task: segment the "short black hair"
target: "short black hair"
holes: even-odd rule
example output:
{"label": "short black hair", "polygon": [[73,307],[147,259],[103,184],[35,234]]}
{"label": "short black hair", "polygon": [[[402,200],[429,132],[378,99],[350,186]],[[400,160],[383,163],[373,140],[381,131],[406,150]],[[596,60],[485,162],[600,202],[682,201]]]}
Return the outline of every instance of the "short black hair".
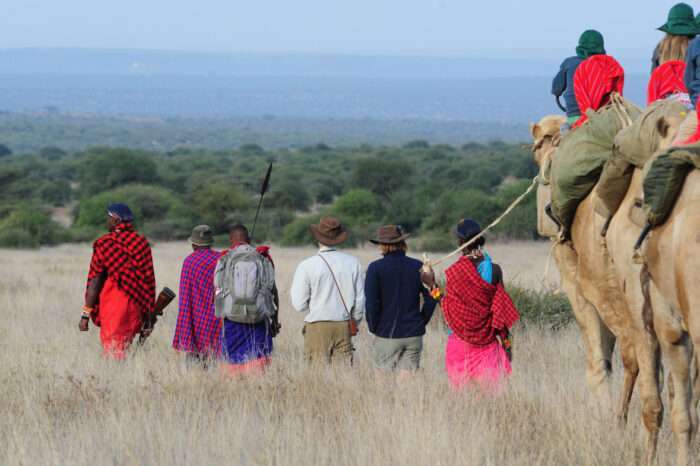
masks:
{"label": "short black hair", "polygon": [[248,229],[242,224],[238,223],[230,227],[229,231],[229,235],[232,236],[236,235],[240,235],[247,239],[250,239]]}

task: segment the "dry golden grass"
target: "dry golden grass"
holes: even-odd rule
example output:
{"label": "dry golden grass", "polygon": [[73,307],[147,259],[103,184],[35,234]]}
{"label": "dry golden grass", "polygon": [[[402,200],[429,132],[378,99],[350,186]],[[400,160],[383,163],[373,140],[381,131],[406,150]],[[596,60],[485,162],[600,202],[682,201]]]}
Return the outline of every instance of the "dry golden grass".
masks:
{"label": "dry golden grass", "polygon": [[[82,335],[77,328],[90,249],[83,245],[22,252],[0,251],[0,307],[4,323],[0,327],[0,465],[302,465],[591,465],[638,464],[641,453],[638,400],[634,399],[628,428],[619,429],[610,410],[597,410],[584,384],[582,342],[574,326],[555,334],[538,328],[516,329],[514,372],[504,396],[486,400],[474,393],[452,393],[443,370],[444,330],[434,325],[427,336],[422,370],[414,379],[400,386],[390,378],[378,376],[371,366],[371,337],[364,333],[357,340],[357,365],[350,370],[335,368],[308,371],[301,362],[301,316],[289,309],[287,292],[295,265],[312,250],[294,249],[274,250],[283,302],[283,333],[276,340],[273,367],[264,377],[224,380],[215,372],[190,367],[170,348],[177,308],[172,305],[146,346],[122,364],[101,359],[97,330]],[[506,276],[530,287],[539,284],[549,247],[546,243],[514,243],[491,247],[495,260],[503,264]],[[181,260],[188,252],[187,244],[158,244],[154,250],[158,283],[176,289]],[[668,464],[673,455],[667,426],[661,437],[660,464]],[[365,262],[377,256],[372,249],[357,252]],[[616,374],[615,388],[621,384]]]}

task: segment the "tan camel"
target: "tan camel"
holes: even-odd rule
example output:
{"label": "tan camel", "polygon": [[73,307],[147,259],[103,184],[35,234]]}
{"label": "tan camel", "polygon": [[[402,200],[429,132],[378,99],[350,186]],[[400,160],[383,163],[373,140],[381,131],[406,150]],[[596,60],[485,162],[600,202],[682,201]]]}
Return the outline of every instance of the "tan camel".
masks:
{"label": "tan camel", "polygon": [[[697,359],[691,357],[690,339],[700,349],[700,255],[700,171],[694,170],[690,173],[668,221],[651,233],[644,247],[645,264],[636,264],[632,247],[640,232],[639,218],[643,176],[642,170],[636,169],[628,191],[618,211],[610,223],[606,240],[624,289],[630,308],[638,313],[632,320],[633,324],[654,330],[654,336],[650,331],[637,328],[637,334],[648,340],[638,345],[638,352],[651,352],[640,356],[640,364],[643,359],[655,366],[659,365],[657,337],[666,365],[670,370],[672,430],[677,440],[677,465],[688,465],[693,424],[697,424],[697,404],[700,387],[695,380],[695,397],[691,388],[691,364],[697,365]],[[663,410],[660,398],[642,394],[643,420],[649,435],[646,461],[649,465],[653,461]],[[662,137],[658,149],[668,148],[675,137],[681,122],[679,118],[661,118],[656,126]],[[659,384],[655,371],[642,371],[641,378],[650,377],[643,385]]]}
{"label": "tan camel", "polygon": [[[623,390],[617,412],[621,420],[626,420],[629,403],[639,370],[636,359],[633,341],[629,332],[629,311],[611,266],[611,261],[598,233],[602,230],[605,220],[594,214],[592,195],[587,197],[579,207],[571,230],[572,242],[562,243],[557,240],[558,228],[543,210],[551,198],[549,185],[541,182],[537,192],[538,202],[538,230],[541,235],[549,237],[554,242],[553,255],[561,276],[562,286],[570,301],[578,324],[581,330],[586,352],[586,377],[590,390],[608,406],[610,399],[610,380],[611,360],[616,338],[619,343],[625,372]],[[540,178],[546,180],[548,166],[558,142],[560,125],[564,122],[562,117],[550,116],[531,126],[531,132],[535,143],[534,147],[535,159],[541,170]]]}
{"label": "tan camel", "polygon": [[[697,170],[691,174],[669,222],[655,231],[649,239],[646,251],[647,264],[642,266],[635,263],[632,247],[641,229],[632,220],[639,209],[638,200],[641,196],[642,173],[637,169],[627,194],[617,213],[610,222],[605,242],[600,242],[595,230],[602,227],[604,219],[594,213],[592,207],[595,191],[579,207],[572,231],[572,238],[578,251],[586,251],[585,256],[597,251],[607,264],[597,263],[601,268],[597,277],[590,275],[597,270],[589,268],[597,262],[580,260],[577,264],[584,295],[595,303],[600,303],[590,287],[602,284],[607,293],[612,290],[609,301],[616,302],[619,298],[614,288],[621,289],[627,305],[628,320],[623,315],[617,324],[629,326],[623,333],[633,344],[632,361],[625,362],[624,343],[621,350],[626,373],[619,414],[624,420],[634,385],[635,367],[637,363],[641,366],[640,390],[644,425],[648,433],[645,464],[653,464],[662,414],[658,369],[660,362],[658,351],[660,341],[663,352],[671,369],[673,380],[671,403],[672,407],[672,427],[678,443],[677,464],[687,464],[689,459],[689,445],[696,405],[691,411],[690,368],[691,360],[687,335],[683,328],[691,328],[692,308],[700,306],[699,291],[693,299],[693,283],[700,284],[700,238],[696,236],[700,230],[700,176]],[[657,126],[662,135],[659,148],[667,147],[673,139],[680,123],[663,119]],[[546,132],[551,135],[551,119],[547,117],[531,129],[536,141]],[[700,343],[700,323],[689,332],[696,345]],[[601,316],[604,321],[610,317],[603,306]],[[695,378],[695,392],[700,394],[700,382]],[[608,320],[614,332],[618,331],[616,323]],[[547,162],[539,154],[537,163]],[[595,227],[591,235],[590,225]]]}

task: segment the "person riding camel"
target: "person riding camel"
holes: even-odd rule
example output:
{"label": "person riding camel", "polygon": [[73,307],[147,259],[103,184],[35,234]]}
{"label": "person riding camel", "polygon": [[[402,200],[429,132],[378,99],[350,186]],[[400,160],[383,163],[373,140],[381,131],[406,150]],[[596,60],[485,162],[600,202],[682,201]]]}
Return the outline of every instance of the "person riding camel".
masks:
{"label": "person riding camel", "polygon": [[684,79],[686,65],[685,61],[673,60],[664,63],[658,67],[653,71],[648,85],[647,94],[647,105],[649,106],[658,101],[663,100],[671,100],[679,102],[689,109],[692,109],[690,98]]}
{"label": "person riding camel", "polygon": [[577,128],[584,124],[588,119],[587,110],[598,111],[610,102],[610,98],[613,93],[623,94],[625,75],[624,70],[617,60],[608,55],[595,55],[583,61],[579,66],[574,78],[574,91],[581,114],[580,118],[572,125],[572,129]]}
{"label": "person riding camel", "polygon": [[580,118],[581,114],[574,92],[574,76],[579,65],[585,60],[591,56],[605,54],[604,41],[602,34],[594,30],[587,30],[580,37],[576,51],[576,55],[565,59],[561,65],[559,71],[552,81],[552,94],[558,99],[563,95],[565,103],[565,108],[567,119],[567,123],[571,126]]}
{"label": "person riding camel", "polygon": [[671,8],[669,12],[667,22],[657,30],[667,33],[654,50],[652,58],[652,72],[665,63],[671,61],[685,61],[690,41],[698,34],[698,29],[694,14],[693,8],[689,5],[685,3],[678,3]]}

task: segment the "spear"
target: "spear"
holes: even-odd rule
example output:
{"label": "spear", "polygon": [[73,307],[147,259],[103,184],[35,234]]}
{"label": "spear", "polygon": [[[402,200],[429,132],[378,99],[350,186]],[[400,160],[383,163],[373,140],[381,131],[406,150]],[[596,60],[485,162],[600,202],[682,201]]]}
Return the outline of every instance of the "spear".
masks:
{"label": "spear", "polygon": [[268,167],[266,175],[263,181],[261,189],[259,202],[257,208],[254,221],[250,235],[251,239],[254,238],[254,235],[258,219],[261,209],[264,197],[264,196],[268,190],[271,176],[272,168],[273,165],[271,161]]}

